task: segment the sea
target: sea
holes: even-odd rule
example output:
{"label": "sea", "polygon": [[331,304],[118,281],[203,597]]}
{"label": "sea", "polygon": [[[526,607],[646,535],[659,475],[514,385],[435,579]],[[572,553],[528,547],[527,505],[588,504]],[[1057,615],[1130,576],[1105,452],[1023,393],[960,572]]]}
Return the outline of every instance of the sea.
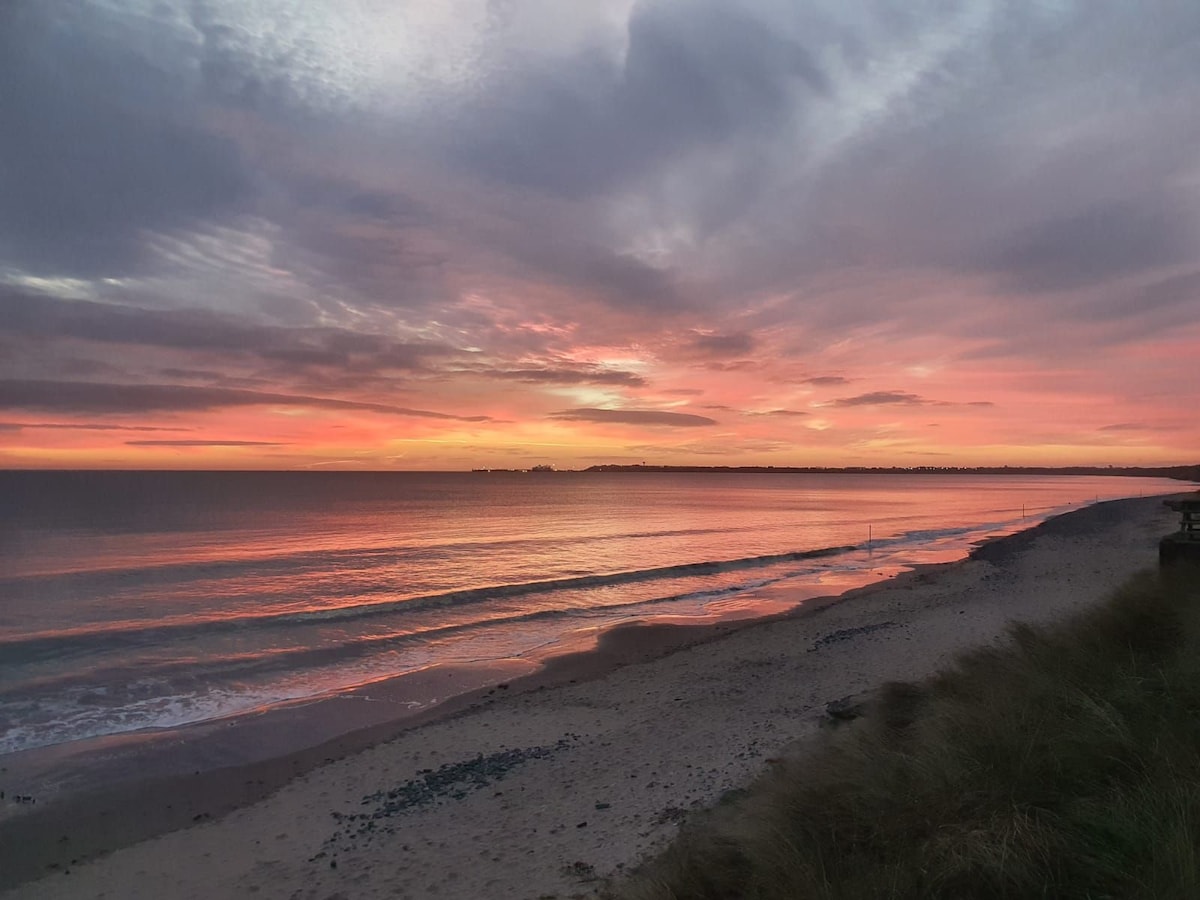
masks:
{"label": "sea", "polygon": [[586,649],[607,629],[633,621],[702,622],[769,615],[893,575],[915,565],[959,560],[981,541],[1034,526],[1048,517],[1107,499],[1179,492],[1184,484],[1164,479],[1090,476],[605,472],[359,473],[347,472],[96,472],[0,471],[0,754],[220,720],[322,698],[445,666],[519,661],[530,667],[567,651]]}

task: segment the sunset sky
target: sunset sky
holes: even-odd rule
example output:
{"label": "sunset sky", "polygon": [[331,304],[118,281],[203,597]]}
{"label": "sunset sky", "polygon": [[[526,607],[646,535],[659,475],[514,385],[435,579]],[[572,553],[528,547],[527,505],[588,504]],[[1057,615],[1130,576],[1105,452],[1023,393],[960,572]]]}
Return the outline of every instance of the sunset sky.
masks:
{"label": "sunset sky", "polygon": [[0,467],[304,468],[445,469],[636,462],[717,465],[1181,464],[1200,461],[1200,11],[1196,0],[858,0],[411,0],[11,0],[0,5]]}

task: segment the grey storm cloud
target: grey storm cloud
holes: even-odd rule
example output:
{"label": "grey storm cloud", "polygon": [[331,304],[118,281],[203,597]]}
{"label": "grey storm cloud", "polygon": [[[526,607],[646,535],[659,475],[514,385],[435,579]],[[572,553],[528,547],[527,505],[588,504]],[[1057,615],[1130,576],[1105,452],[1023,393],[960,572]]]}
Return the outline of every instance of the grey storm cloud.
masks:
{"label": "grey storm cloud", "polygon": [[167,431],[172,432],[187,431],[192,429],[176,427],[119,425],[103,423],[69,423],[47,422],[0,422],[0,430],[13,431],[28,429],[68,430],[150,432],[158,432]]}
{"label": "grey storm cloud", "polygon": [[102,413],[119,414],[156,412],[203,411],[221,408],[270,405],[365,411],[389,415],[473,422],[491,421],[488,416],[463,416],[378,403],[227,388],[156,384],[131,384],[38,380],[0,379],[0,408],[79,413]]}
{"label": "grey storm cloud", "polygon": [[830,84],[810,50],[800,41],[771,28],[769,23],[720,3],[703,0],[684,7],[653,3],[635,5],[628,24],[626,49],[620,66],[597,54],[584,54],[550,83],[531,72],[500,80],[471,107],[467,134],[451,132],[458,140],[446,147],[470,165],[508,183],[539,187],[574,196],[593,194],[634,179],[682,153],[726,142],[732,133],[768,134],[787,127],[798,93],[827,97]]}
{"label": "grey storm cloud", "polygon": [[570,368],[558,367],[505,369],[495,368],[475,368],[466,371],[497,379],[518,381],[533,384],[585,384],[618,385],[636,387],[644,386],[646,382],[645,378],[633,372],[587,366]]}
{"label": "grey storm cloud", "polygon": [[1187,212],[1169,201],[1151,197],[1142,203],[1114,203],[1095,206],[1063,218],[1042,222],[1022,230],[991,260],[991,267],[1004,275],[1006,283],[1030,291],[1069,289],[1186,260],[1193,249],[1187,226]]}
{"label": "grey storm cloud", "polygon": [[244,351],[270,343],[268,336],[273,330],[240,324],[207,310],[151,310],[113,304],[38,296],[0,288],[0,332],[25,338],[44,339],[68,338],[106,343],[138,344],[182,349]]}
{"label": "grey storm cloud", "polygon": [[292,328],[254,324],[204,309],[155,310],[110,303],[54,299],[0,288],[0,335],[55,342],[62,339],[224,354],[249,354],[262,359],[297,365],[334,366],[367,369],[417,370],[426,366],[429,359],[454,354],[451,348],[435,343],[406,343],[371,334],[335,328]]}
{"label": "grey storm cloud", "polygon": [[175,71],[111,37],[96,8],[18,2],[0,9],[0,84],[5,84],[0,117],[0,252],[15,258],[25,270],[58,275],[120,274],[141,265],[145,232],[177,229],[228,212],[252,194],[252,180],[233,141],[205,129],[197,120],[198,109]]}
{"label": "grey storm cloud", "polygon": [[691,427],[708,426],[718,424],[714,419],[699,415],[656,410],[630,409],[575,408],[552,414],[550,418],[567,421],[579,421],[599,423],[614,423],[638,425],[681,427]]}
{"label": "grey storm cloud", "polygon": [[698,334],[689,342],[692,349],[705,356],[731,356],[747,354],[753,350],[756,344],[753,335],[744,332],[721,334]]}
{"label": "grey storm cloud", "polygon": [[1200,271],[1174,275],[1133,286],[1116,285],[1063,304],[1056,314],[1060,322],[1072,322],[1082,317],[1107,327],[1111,342],[1116,343],[1133,338],[1187,326],[1196,321],[1200,311]]}
{"label": "grey storm cloud", "polygon": [[[1121,319],[1158,333],[1200,315],[1195,279],[1198,216],[1192,199],[1200,104],[1200,3],[1111,0],[1032,5],[992,0],[676,2],[644,0],[619,11],[599,4],[562,4],[560,28],[520,1],[489,5],[486,28],[460,17],[429,31],[394,4],[185,2],[65,4],[20,0],[0,6],[0,281],[19,276],[96,279],[138,275],[140,292],[173,291],[165,305],[194,307],[174,315],[116,309],[2,310],[10,334],[75,334],[82,341],[172,349],[254,354],[280,365],[420,369],[437,350],[352,332],[383,309],[417,330],[435,320],[467,346],[518,340],[496,325],[505,311],[536,306],[550,319],[579,322],[598,301],[663,341],[704,325],[689,353],[712,358],[714,371],[755,365],[721,358],[755,351],[773,328],[802,330],[811,346],[827,346],[856,327],[974,337],[1036,355],[1059,349],[1023,337],[1047,320],[1115,323],[1107,332],[1072,335],[1079,344],[1118,340]],[[900,299],[874,287],[911,272],[980,281],[1006,298],[982,327],[976,302]],[[312,306],[311,330],[280,330],[204,315],[205,308],[240,308],[260,319],[302,301]],[[554,384],[555,372],[537,373],[516,349],[494,368],[503,381]],[[637,387],[636,375],[600,374],[590,382]],[[812,386],[841,386],[841,376],[816,376]]]}

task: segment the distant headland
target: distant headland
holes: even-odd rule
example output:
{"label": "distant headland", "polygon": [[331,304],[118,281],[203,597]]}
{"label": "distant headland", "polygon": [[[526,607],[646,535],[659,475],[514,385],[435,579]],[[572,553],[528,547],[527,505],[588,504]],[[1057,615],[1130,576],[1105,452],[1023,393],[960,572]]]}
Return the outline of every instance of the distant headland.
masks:
{"label": "distant headland", "polygon": [[1200,481],[1200,464],[1157,467],[1117,466],[1069,466],[1053,467],[1031,466],[988,466],[966,467],[941,466],[887,467],[850,466],[840,467],[814,466],[706,466],[631,464],[599,464],[580,470],[559,469],[546,465],[539,465],[527,470],[519,469],[476,469],[472,471],[491,473],[514,472],[553,472],[557,474],[581,473],[699,473],[770,474],[856,474],[1005,475],[1016,476],[1041,475],[1052,475],[1160,477],[1189,481]]}

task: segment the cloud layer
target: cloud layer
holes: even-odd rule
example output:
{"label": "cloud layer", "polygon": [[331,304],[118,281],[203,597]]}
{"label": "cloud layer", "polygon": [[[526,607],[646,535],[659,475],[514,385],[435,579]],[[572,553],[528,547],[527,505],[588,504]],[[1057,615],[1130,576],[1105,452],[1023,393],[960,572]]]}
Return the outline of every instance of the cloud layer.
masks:
{"label": "cloud layer", "polygon": [[[1200,333],[1200,6],[1173,2],[950,0],[785,3],[780,0],[610,0],[567,7],[547,0],[457,0],[423,9],[346,0],[154,2],[47,4],[18,0],[0,15],[0,252],[0,465],[313,465],[352,457],[357,465],[460,468],[519,453],[533,462],[609,461],[893,464],[912,462],[1192,462],[1200,433],[1189,406]],[[164,430],[161,440],[124,440],[128,429]]]}

